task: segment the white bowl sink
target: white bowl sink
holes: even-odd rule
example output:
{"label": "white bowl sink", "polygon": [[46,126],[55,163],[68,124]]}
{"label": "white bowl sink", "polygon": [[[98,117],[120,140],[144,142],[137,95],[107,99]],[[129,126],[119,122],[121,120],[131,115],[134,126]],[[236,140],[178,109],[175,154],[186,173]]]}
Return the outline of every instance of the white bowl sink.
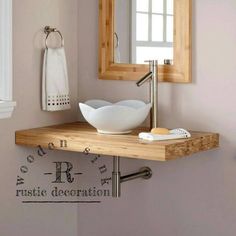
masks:
{"label": "white bowl sink", "polygon": [[151,108],[151,103],[147,104],[141,101],[137,100],[127,100],[118,102],[113,104],[109,102],[102,100],[90,100],[84,103],[79,103],[79,106],[82,113],[87,122],[97,129],[98,132],[104,134],[126,134],[131,132],[135,128],[142,124],[147,117]]}

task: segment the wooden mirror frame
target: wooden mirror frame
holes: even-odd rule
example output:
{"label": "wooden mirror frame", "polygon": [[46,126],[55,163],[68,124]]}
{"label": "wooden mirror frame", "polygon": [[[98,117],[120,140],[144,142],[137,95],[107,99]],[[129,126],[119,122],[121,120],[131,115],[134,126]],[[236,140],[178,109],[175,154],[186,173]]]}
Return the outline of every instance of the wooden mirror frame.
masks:
{"label": "wooden mirror frame", "polygon": [[[134,64],[114,63],[113,59],[114,57],[114,42],[113,38],[114,32],[114,14],[115,0],[99,0],[99,79],[108,80],[137,80],[147,73],[149,69],[148,65],[143,64]],[[174,7],[174,61],[173,65],[159,65],[158,69],[159,81],[167,82],[186,83],[191,83],[191,41],[192,21],[192,0],[175,0]]]}

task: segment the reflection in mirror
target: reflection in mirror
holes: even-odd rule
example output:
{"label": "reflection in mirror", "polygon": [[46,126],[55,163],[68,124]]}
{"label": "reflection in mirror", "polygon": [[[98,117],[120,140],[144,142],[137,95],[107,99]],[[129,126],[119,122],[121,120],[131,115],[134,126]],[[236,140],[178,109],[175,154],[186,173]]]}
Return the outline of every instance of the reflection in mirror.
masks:
{"label": "reflection in mirror", "polygon": [[173,10],[174,0],[115,0],[114,39],[114,63],[137,64],[144,64],[144,61],[149,60],[158,60],[159,64],[164,64],[164,60],[173,60],[173,34],[174,30],[173,28],[174,14]]}

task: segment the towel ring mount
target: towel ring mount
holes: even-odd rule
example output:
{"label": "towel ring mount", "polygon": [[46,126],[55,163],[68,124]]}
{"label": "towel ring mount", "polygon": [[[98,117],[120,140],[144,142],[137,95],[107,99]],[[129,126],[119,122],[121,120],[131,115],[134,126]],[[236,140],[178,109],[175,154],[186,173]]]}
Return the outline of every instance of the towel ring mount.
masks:
{"label": "towel ring mount", "polygon": [[55,28],[53,28],[49,26],[45,26],[44,31],[45,35],[46,33],[45,44],[46,48],[48,48],[48,38],[51,32],[52,33],[58,33],[60,35],[61,39],[61,47],[65,46],[64,45],[64,40],[63,36],[60,31]]}

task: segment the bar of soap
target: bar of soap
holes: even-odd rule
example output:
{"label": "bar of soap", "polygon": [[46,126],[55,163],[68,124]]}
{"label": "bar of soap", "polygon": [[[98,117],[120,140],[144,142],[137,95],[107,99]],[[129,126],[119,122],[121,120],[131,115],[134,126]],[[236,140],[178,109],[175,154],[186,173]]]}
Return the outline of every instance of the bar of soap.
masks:
{"label": "bar of soap", "polygon": [[168,129],[164,128],[153,128],[151,131],[152,134],[166,135],[170,134],[170,131]]}

